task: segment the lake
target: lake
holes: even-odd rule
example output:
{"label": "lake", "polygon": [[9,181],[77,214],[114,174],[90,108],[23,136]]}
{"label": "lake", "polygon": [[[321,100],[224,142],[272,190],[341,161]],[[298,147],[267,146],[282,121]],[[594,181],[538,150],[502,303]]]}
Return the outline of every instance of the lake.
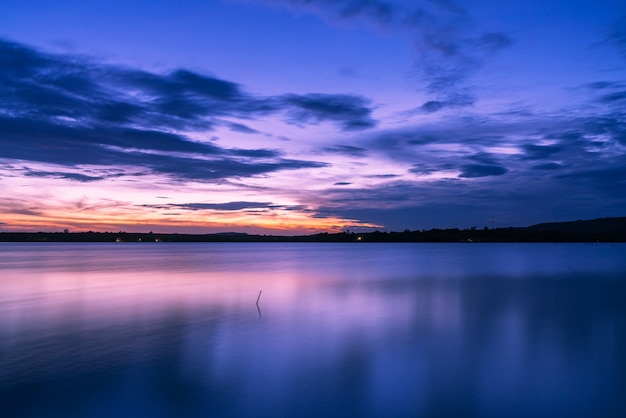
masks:
{"label": "lake", "polygon": [[626,244],[459,244],[181,243],[4,243],[0,245],[0,409],[5,417],[594,417],[626,417]]}

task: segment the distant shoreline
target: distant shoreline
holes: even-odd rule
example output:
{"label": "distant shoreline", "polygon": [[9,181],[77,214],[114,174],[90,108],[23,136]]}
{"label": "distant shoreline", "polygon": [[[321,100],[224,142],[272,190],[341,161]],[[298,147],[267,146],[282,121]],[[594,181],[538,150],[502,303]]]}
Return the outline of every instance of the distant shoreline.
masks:
{"label": "distant shoreline", "polygon": [[346,232],[293,236],[257,235],[242,233],[184,234],[139,233],[127,232],[17,232],[0,232],[0,242],[211,242],[389,242],[488,242],[492,243],[525,242],[626,242],[626,216],[617,218],[604,218],[580,221],[539,224],[527,227],[487,228],[479,228],[460,229],[456,228],[423,230],[396,232],[384,232],[378,231],[363,233]]}

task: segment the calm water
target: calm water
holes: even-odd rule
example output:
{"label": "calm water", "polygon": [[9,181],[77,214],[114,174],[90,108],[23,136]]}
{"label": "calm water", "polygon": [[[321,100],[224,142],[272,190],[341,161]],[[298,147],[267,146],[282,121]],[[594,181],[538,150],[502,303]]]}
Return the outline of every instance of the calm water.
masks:
{"label": "calm water", "polygon": [[8,417],[331,417],[626,417],[626,245],[542,244],[189,244],[125,243],[121,244],[0,244],[0,415]]}

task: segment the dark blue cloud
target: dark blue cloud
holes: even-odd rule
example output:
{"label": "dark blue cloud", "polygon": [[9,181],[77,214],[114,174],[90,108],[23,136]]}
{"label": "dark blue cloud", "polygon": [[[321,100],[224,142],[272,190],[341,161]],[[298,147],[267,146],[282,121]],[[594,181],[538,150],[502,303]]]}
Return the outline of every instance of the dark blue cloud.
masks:
{"label": "dark blue cloud", "polygon": [[557,170],[563,168],[563,166],[562,165],[557,163],[549,162],[550,163],[546,163],[536,164],[531,166],[531,169],[536,170]]}
{"label": "dark blue cloud", "polygon": [[275,159],[271,161],[258,161],[246,159],[225,158],[213,159],[204,159],[184,156],[174,157],[169,155],[149,154],[138,152],[129,152],[120,155],[117,163],[128,166],[143,167],[157,173],[166,174],[173,178],[178,178],[182,180],[213,181],[229,178],[247,177],[285,170],[293,170],[307,168],[318,168],[327,165],[323,163],[285,159]]}
{"label": "dark blue cloud", "polygon": [[474,103],[474,99],[472,95],[466,93],[462,94],[448,94],[445,100],[431,100],[424,103],[419,107],[404,113],[408,116],[413,116],[417,114],[431,114],[446,109],[451,109],[468,106],[472,106]]}
{"label": "dark blue cloud", "polygon": [[433,113],[438,111],[446,107],[446,102],[444,102],[436,100],[432,100],[427,102],[426,102],[420,106],[419,110],[424,113]]}
{"label": "dark blue cloud", "polygon": [[607,135],[611,137],[618,136],[621,143],[626,143],[626,114],[623,109],[626,109],[626,83],[623,81],[600,81],[585,85],[593,94],[594,105],[598,105],[607,110],[603,115],[594,115],[586,117],[582,128],[585,134],[590,135]]}
{"label": "dark blue cloud", "polygon": [[57,74],[63,74],[68,72],[62,70],[65,68],[71,68],[71,62],[66,65],[61,65],[58,60],[51,56],[44,54],[20,44],[3,40],[0,40],[0,72],[0,76],[3,82],[12,79],[34,79],[41,74],[41,68],[53,68]]}
{"label": "dark blue cloud", "polygon": [[214,99],[222,101],[232,101],[242,97],[242,93],[238,84],[223,80],[198,74],[185,70],[176,70],[167,77],[167,81],[169,84],[170,90],[167,94],[171,95],[174,94],[180,95],[185,93],[189,93],[201,95]]}
{"label": "dark blue cloud", "polygon": [[570,180],[568,184],[575,184],[581,186],[593,186],[593,191],[603,190],[607,190],[611,192],[618,192],[619,189],[626,186],[626,155],[621,155],[611,162],[614,164],[596,165],[594,166],[590,165],[582,168],[582,169],[558,174],[558,178]]}
{"label": "dark blue cloud", "polygon": [[167,205],[170,207],[192,210],[208,210],[231,211],[235,211],[247,209],[263,209],[273,207],[272,204],[265,202],[254,202],[239,201],[235,202],[231,202],[215,204],[205,203],[195,203],[179,204]]}
{"label": "dark blue cloud", "polygon": [[606,103],[613,103],[622,102],[622,103],[626,102],[626,91],[616,91],[618,92],[614,92],[604,95],[598,99],[601,100],[599,101]]}
{"label": "dark blue cloud", "polygon": [[[252,134],[259,133],[249,126],[230,121],[226,118],[242,118],[250,120],[270,114],[279,115],[286,114],[290,122],[302,125],[309,123],[331,122],[346,130],[364,129],[375,125],[368,100],[358,96],[348,95],[318,94],[259,97],[248,94],[236,83],[182,69],[165,74],[157,74],[125,67],[102,64],[79,56],[47,54],[17,43],[0,40],[0,133],[0,158],[76,166],[85,164],[134,166],[182,179],[207,180],[251,176],[280,170],[321,167],[324,163],[283,159],[279,151],[267,149],[229,149],[207,142],[194,141],[182,133],[186,130],[210,130],[217,126],[226,126],[234,131]],[[97,181],[97,177],[66,174],[65,178],[81,181]]]}
{"label": "dark blue cloud", "polygon": [[[3,94],[0,98],[0,109],[8,109],[15,115],[49,118],[60,117],[77,119],[90,124],[103,123],[132,124],[164,129],[211,128],[225,117],[237,117],[251,119],[270,114],[287,114],[289,121],[303,125],[310,123],[331,122],[347,130],[362,129],[375,126],[368,100],[356,95],[312,94],[287,94],[280,96],[259,97],[248,94],[237,83],[180,69],[162,75],[118,66],[102,64],[76,56],[47,54],[20,44],[0,40],[0,81],[3,87]],[[251,127],[224,121],[233,129],[249,133],[256,133]]]}
{"label": "dark blue cloud", "polygon": [[367,150],[361,147],[349,145],[334,145],[336,146],[326,147],[321,151],[328,153],[345,155],[355,157],[363,157],[367,155]]}
{"label": "dark blue cloud", "polygon": [[140,167],[155,173],[165,174],[178,179],[206,180],[210,181],[233,177],[245,177],[283,170],[322,167],[323,163],[280,158],[276,151],[268,150],[252,150],[222,149],[210,144],[204,144],[187,141],[183,136],[153,131],[129,130],[65,126],[42,122],[36,123],[29,120],[5,118],[0,118],[0,158],[51,163],[71,166],[86,165],[94,165]]}
{"label": "dark blue cloud", "polygon": [[393,130],[379,131],[365,137],[358,145],[368,144],[368,149],[384,152],[397,152],[401,155],[412,155],[406,151],[413,149],[420,149],[423,145],[460,144],[482,146],[499,146],[510,132],[512,128],[500,126],[494,120],[487,123],[483,121],[464,120],[457,118],[451,118],[444,123],[428,125],[416,125],[411,127]]}
{"label": "dark blue cloud", "polygon": [[148,152],[154,151],[188,153],[217,156],[227,154],[228,150],[222,149],[211,144],[193,142],[180,135],[159,131],[124,128],[102,125],[94,127],[82,125],[54,123],[50,121],[21,118],[0,117],[0,131],[4,133],[0,136],[1,157],[72,165],[81,164],[115,164],[128,150]]}
{"label": "dark blue cloud", "polygon": [[333,122],[337,124],[343,129],[348,131],[372,128],[376,126],[376,121],[372,119],[369,101],[358,96],[348,95],[308,94],[306,95],[286,95],[282,97],[282,101],[288,105],[287,109],[291,121],[297,124],[315,123],[327,121]]}
{"label": "dark blue cloud", "polygon": [[497,165],[498,158],[494,153],[480,152],[475,154],[469,155],[466,158],[471,161],[489,165]]}
{"label": "dark blue cloud", "polygon": [[565,149],[563,145],[559,144],[553,145],[544,145],[526,144],[522,144],[521,148],[525,151],[523,159],[532,160],[542,160],[547,158],[551,158]]}
{"label": "dark blue cloud", "polygon": [[57,171],[45,171],[33,170],[27,169],[24,174],[25,176],[32,177],[52,178],[61,179],[67,179],[76,181],[81,182],[91,182],[101,180],[108,177],[118,177],[116,176],[92,176],[84,174],[78,173],[67,172]]}
{"label": "dark blue cloud", "polygon": [[169,97],[180,98],[191,97],[212,100],[218,102],[232,102],[246,98],[246,94],[242,92],[241,87],[235,83],[209,76],[199,74],[183,69],[179,69],[163,75],[121,67],[109,67],[102,68],[104,75],[111,84],[123,86],[127,89],[137,89],[153,97],[165,98]]}
{"label": "dark blue cloud", "polygon": [[498,165],[480,164],[467,164],[462,166],[461,167],[461,173],[458,177],[467,178],[474,178],[492,176],[500,176],[506,174],[508,170],[504,167]]}
{"label": "dark blue cloud", "polygon": [[[413,165],[408,171],[411,173],[419,175],[428,175],[438,171],[439,170],[443,168],[444,167],[438,166],[429,166],[428,164],[420,163],[416,163],[418,164],[413,164]],[[450,165],[446,168],[452,168],[452,165]]]}
{"label": "dark blue cloud", "polygon": [[225,124],[233,131],[242,133],[251,134],[256,134],[260,132],[246,125],[238,123],[226,122]]}
{"label": "dark blue cloud", "polygon": [[198,211],[206,210],[223,211],[236,211],[262,209],[276,209],[292,211],[309,211],[307,208],[301,205],[291,205],[287,206],[283,205],[279,205],[268,202],[236,201],[231,202],[219,203],[193,203],[171,204],[162,204],[158,205],[150,204],[142,205],[140,206],[163,209]]}
{"label": "dark blue cloud", "polygon": [[600,116],[587,117],[580,122],[582,126],[580,128],[581,134],[591,137],[600,137],[626,144],[626,112],[622,109],[615,112],[608,113]]}
{"label": "dark blue cloud", "polygon": [[400,177],[399,175],[395,174],[378,174],[376,175],[367,175],[363,177],[367,178],[386,179],[390,179]]}
{"label": "dark blue cloud", "polygon": [[619,89],[626,87],[624,83],[613,81],[596,81],[598,82],[593,82],[586,84],[586,88],[587,87],[594,90],[603,90],[617,88],[621,88]]}
{"label": "dark blue cloud", "polygon": [[275,150],[263,149],[229,149],[228,154],[241,157],[260,158],[258,159],[276,158],[280,156],[280,152]]}

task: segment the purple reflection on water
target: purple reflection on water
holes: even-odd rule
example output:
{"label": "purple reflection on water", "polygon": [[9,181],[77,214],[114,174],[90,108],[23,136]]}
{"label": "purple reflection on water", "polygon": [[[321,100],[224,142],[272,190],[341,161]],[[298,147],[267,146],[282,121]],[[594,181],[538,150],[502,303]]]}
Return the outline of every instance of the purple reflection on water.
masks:
{"label": "purple reflection on water", "polygon": [[626,416],[626,305],[626,246],[622,245],[328,244],[145,244],[5,244],[0,246],[0,403],[10,417],[144,416],[148,417],[193,416],[520,416]]}

